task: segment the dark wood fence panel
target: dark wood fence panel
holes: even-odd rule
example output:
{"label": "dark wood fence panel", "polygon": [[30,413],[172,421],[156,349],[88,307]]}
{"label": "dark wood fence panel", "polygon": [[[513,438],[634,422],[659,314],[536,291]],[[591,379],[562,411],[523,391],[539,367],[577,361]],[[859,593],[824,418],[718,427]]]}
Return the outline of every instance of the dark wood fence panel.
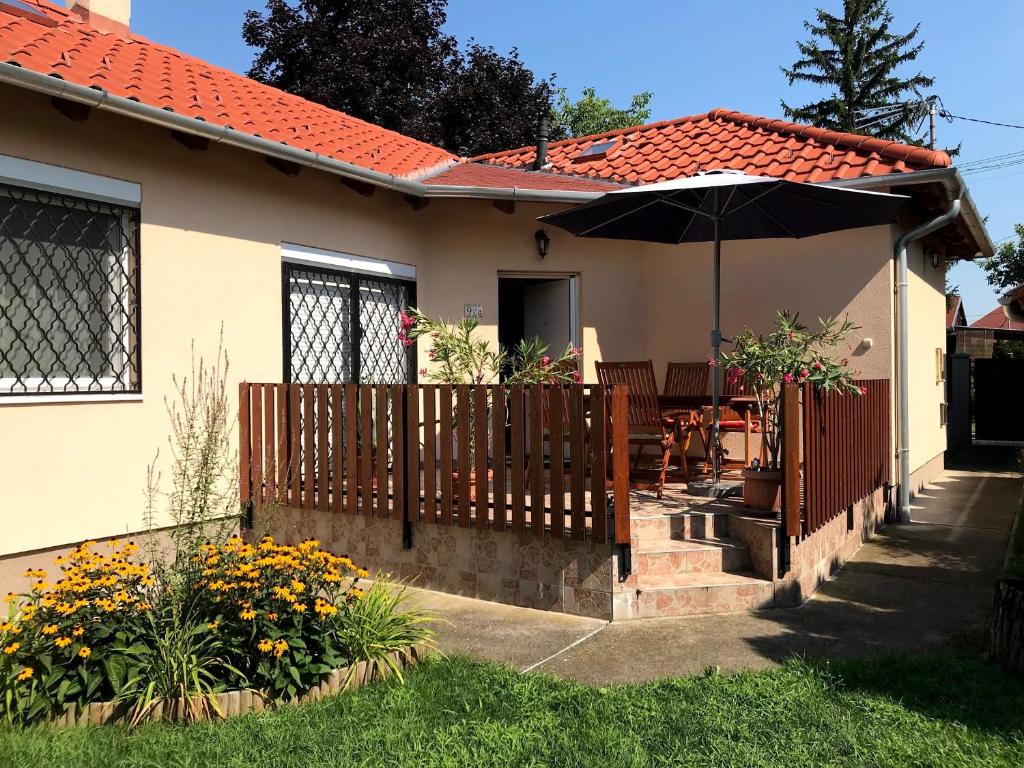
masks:
{"label": "dark wood fence panel", "polygon": [[[857,380],[856,385],[865,388],[862,395],[820,392],[805,383],[802,393],[802,421],[804,485],[804,509],[803,534],[812,534],[855,503],[889,482],[891,465],[890,384],[889,379]],[[784,421],[785,442],[800,445],[800,422],[787,417]],[[787,512],[791,513],[791,500],[787,495]]]}
{"label": "dark wood fence panel", "polygon": [[[239,386],[240,500],[261,505],[276,504],[337,514],[361,514],[428,523],[581,540],[629,542],[629,512],[625,406],[625,391],[595,386],[546,387],[282,384],[243,384]],[[608,498],[614,497],[615,526],[608,531]]]}

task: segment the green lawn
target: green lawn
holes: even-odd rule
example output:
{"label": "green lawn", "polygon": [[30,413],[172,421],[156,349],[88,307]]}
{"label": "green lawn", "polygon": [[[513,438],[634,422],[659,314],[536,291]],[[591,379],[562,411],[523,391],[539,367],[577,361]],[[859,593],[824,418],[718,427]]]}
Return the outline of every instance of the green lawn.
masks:
{"label": "green lawn", "polygon": [[691,678],[632,686],[598,689],[457,658],[426,663],[409,674],[406,685],[382,684],[315,704],[240,718],[222,724],[186,727],[150,726],[131,732],[113,728],[0,731],[0,766],[139,766],[214,767],[431,766],[515,768],[519,766],[800,766],[1024,766],[1024,686],[982,661],[952,653],[813,666],[799,661],[765,673]]}

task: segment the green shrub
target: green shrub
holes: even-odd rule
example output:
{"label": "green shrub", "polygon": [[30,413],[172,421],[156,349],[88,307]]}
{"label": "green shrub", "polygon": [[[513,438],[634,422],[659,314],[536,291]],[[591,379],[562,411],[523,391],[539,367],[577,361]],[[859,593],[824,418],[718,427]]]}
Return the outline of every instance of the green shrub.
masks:
{"label": "green shrub", "polygon": [[340,623],[347,656],[354,660],[368,662],[380,677],[395,676],[402,680],[402,668],[393,657],[396,651],[402,659],[410,660],[411,646],[432,644],[433,633],[429,625],[435,618],[430,612],[406,606],[410,596],[404,583],[393,581],[385,576],[379,576],[362,598],[347,604],[340,614]]}

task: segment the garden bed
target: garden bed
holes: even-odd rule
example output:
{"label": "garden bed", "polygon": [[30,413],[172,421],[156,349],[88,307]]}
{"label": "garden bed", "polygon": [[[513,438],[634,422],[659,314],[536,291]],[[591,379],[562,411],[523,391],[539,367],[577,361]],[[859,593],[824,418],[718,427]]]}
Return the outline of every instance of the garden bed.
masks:
{"label": "garden bed", "polygon": [[[264,692],[251,689],[218,693],[211,698],[212,711],[205,710],[208,719],[218,720],[263,711],[281,704],[286,705],[311,703],[344,690],[355,690],[381,677],[380,666],[363,661],[349,667],[334,670],[320,683],[295,699],[275,704],[271,696]],[[126,702],[92,702],[83,706],[73,704],[61,715],[51,720],[51,724],[60,727],[126,724],[132,722],[132,709]],[[159,702],[138,720],[138,724],[165,721],[177,722],[185,719],[191,704],[182,698]],[[389,654],[388,666],[406,669],[425,658],[429,651],[428,646],[420,645]]]}

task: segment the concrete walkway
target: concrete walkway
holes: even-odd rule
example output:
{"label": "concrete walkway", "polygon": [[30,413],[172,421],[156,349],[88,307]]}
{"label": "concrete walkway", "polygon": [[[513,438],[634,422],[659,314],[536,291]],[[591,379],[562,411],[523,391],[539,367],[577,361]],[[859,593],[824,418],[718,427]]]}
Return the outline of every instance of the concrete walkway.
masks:
{"label": "concrete walkway", "polygon": [[611,624],[599,621],[501,605],[426,591],[419,593],[418,602],[437,611],[446,621],[439,626],[439,644],[443,651],[511,664],[521,670],[537,670],[593,684],[608,684],[696,674],[713,665],[725,671],[767,668],[795,655],[837,657],[920,650],[983,628],[991,605],[993,581],[1002,561],[1008,534],[1022,487],[1010,452],[976,450],[965,461],[955,465],[916,498],[909,526],[890,526],[862,548],[851,562],[810,600],[798,608],[699,617],[641,620]]}

